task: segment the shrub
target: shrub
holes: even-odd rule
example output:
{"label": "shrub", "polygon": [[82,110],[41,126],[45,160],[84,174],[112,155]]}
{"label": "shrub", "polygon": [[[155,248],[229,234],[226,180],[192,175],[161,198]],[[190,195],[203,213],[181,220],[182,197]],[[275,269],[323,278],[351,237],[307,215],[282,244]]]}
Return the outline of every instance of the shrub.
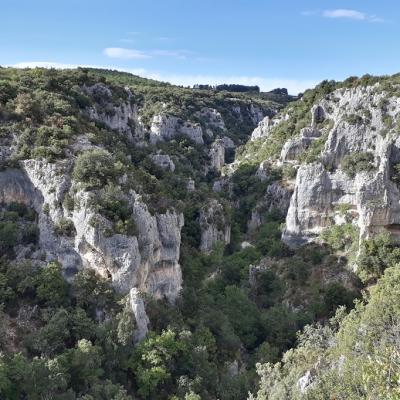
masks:
{"label": "shrub", "polygon": [[73,173],[73,178],[82,184],[86,188],[97,188],[103,186],[110,180],[116,177],[116,172],[113,159],[110,153],[104,150],[97,149],[93,150],[90,150],[79,155],[76,161]]}
{"label": "shrub", "polygon": [[56,224],[54,228],[55,232],[59,235],[62,235],[70,237],[75,235],[75,227],[73,222],[69,219],[65,218],[61,218]]}
{"label": "shrub", "polygon": [[16,223],[14,222],[8,221],[4,221],[6,222],[0,222],[0,248],[1,252],[7,252],[11,250],[13,246],[17,244],[18,236],[18,227]]}
{"label": "shrub", "polygon": [[113,229],[116,233],[133,236],[138,236],[138,230],[132,214],[132,207],[129,203],[125,195],[119,187],[113,184],[109,184],[99,191],[99,195],[97,198],[97,204],[94,205],[97,212],[104,216],[113,223]]}
{"label": "shrub", "polygon": [[353,291],[348,289],[339,283],[337,282],[333,282],[328,284],[325,290],[324,296],[324,300],[326,311],[328,316],[332,316],[339,307],[340,306],[344,306],[349,309],[351,309],[353,304],[354,299],[357,297],[356,293]]}
{"label": "shrub", "polygon": [[358,173],[364,171],[371,171],[374,167],[373,163],[374,157],[372,153],[366,152],[362,152],[358,153],[353,153],[345,156],[342,161],[341,166],[342,170],[348,175],[353,178]]}
{"label": "shrub", "polygon": [[57,263],[51,263],[42,268],[38,274],[35,279],[36,285],[36,291],[39,301],[47,305],[52,306],[60,306],[66,304],[68,300],[68,285],[62,275],[60,265]]}
{"label": "shrub", "polygon": [[363,121],[362,117],[358,115],[354,114],[350,114],[345,117],[345,120],[348,124],[353,125],[358,125],[362,123]]}
{"label": "shrub", "polygon": [[393,171],[391,175],[391,180],[397,183],[398,185],[400,182],[400,163],[399,163],[392,165],[392,171]]}
{"label": "shrub", "polygon": [[374,238],[366,240],[361,244],[361,248],[360,255],[358,259],[358,272],[362,281],[375,280],[381,276],[386,268],[395,266],[396,264],[400,262],[400,248],[396,246],[391,238],[389,233],[379,235]]}
{"label": "shrub", "polygon": [[349,250],[354,243],[355,245],[358,241],[358,230],[355,226],[350,223],[345,224],[332,226],[324,230],[321,235],[322,240],[325,242],[335,250],[337,251],[342,250]]}

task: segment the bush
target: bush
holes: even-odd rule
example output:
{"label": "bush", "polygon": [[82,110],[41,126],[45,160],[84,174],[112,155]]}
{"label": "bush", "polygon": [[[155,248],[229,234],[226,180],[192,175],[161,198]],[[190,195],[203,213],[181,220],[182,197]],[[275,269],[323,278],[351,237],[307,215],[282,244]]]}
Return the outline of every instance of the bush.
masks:
{"label": "bush", "polygon": [[41,269],[35,279],[36,285],[36,291],[39,301],[49,306],[60,306],[65,305],[68,301],[68,286],[61,272],[61,266],[57,263],[51,263]]}
{"label": "bush", "polygon": [[79,155],[76,161],[73,172],[73,178],[82,184],[82,186],[88,189],[91,188],[98,188],[103,186],[110,180],[114,179],[116,176],[116,171],[113,159],[110,153],[104,150],[96,149],[94,150],[90,150]]}
{"label": "bush", "polygon": [[55,231],[58,235],[62,235],[70,237],[75,235],[75,227],[73,222],[69,219],[65,218],[61,218],[56,224],[54,228]]}
{"label": "bush", "polygon": [[365,152],[364,153],[360,152],[361,153],[353,153],[345,156],[342,161],[341,166],[342,170],[348,175],[353,178],[358,173],[364,171],[371,171],[374,167],[373,163],[374,159],[373,153]]}
{"label": "bush", "polygon": [[336,251],[343,250],[349,250],[353,244],[357,244],[358,240],[359,233],[357,227],[349,223],[348,224],[336,225],[327,228],[322,232],[321,237],[322,240],[332,247],[332,249]]}
{"label": "bush", "polygon": [[363,122],[363,118],[361,116],[354,114],[350,114],[345,117],[345,120],[348,124],[353,125],[358,125],[362,123]]}
{"label": "bush", "polygon": [[399,163],[392,165],[392,171],[393,171],[391,176],[391,180],[398,184],[400,183],[400,163]]}
{"label": "bush", "polygon": [[17,244],[18,236],[18,227],[16,223],[14,222],[7,221],[5,222],[0,222],[0,248],[1,252],[5,253],[11,250],[13,246]]}
{"label": "bush", "polygon": [[330,318],[340,306],[344,306],[348,309],[352,309],[353,302],[357,295],[354,291],[348,289],[339,283],[334,282],[327,285],[324,295],[324,301],[326,309],[326,313]]}
{"label": "bush", "polygon": [[379,235],[371,239],[365,240],[361,245],[360,255],[358,259],[358,272],[362,281],[374,280],[378,279],[384,272],[386,268],[392,267],[400,262],[400,248],[396,246],[391,238],[389,233]]}

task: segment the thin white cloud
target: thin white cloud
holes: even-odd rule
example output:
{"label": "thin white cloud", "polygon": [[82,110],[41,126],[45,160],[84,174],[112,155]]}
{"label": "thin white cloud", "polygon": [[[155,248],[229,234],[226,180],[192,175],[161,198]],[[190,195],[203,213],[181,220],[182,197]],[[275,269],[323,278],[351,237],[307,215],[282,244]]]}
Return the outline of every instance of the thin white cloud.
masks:
{"label": "thin white cloud", "polygon": [[317,10],[308,10],[301,12],[301,16],[312,16],[317,15],[321,16],[325,18],[336,19],[343,19],[359,21],[374,22],[384,22],[384,19],[375,15],[370,15],[364,12],[358,10],[350,9],[332,9],[326,10],[321,11]]}
{"label": "thin white cloud", "polygon": [[193,52],[191,52],[184,50],[154,50],[149,52],[149,54],[156,56],[167,57],[171,57],[181,59],[186,59]]}
{"label": "thin white cloud", "polygon": [[233,76],[216,75],[172,74],[168,74],[150,71],[142,68],[131,69],[121,68],[111,65],[92,65],[88,64],[84,65],[72,64],[44,61],[21,62],[10,66],[18,68],[31,68],[38,67],[62,69],[83,67],[92,68],[101,68],[128,72],[143,77],[171,83],[176,85],[189,86],[196,84],[209,84],[213,85],[225,83],[231,83],[247,85],[258,85],[262,91],[268,91],[278,87],[282,88],[284,87],[288,89],[289,93],[296,94],[300,92],[304,92],[306,89],[314,87],[318,82],[313,80],[292,79],[278,78],[268,78],[253,76]]}
{"label": "thin white cloud", "polygon": [[364,13],[356,10],[348,9],[336,9],[334,10],[327,10],[323,11],[322,16],[328,18],[344,18],[356,20],[366,20],[368,16]]}
{"label": "thin white cloud", "polygon": [[139,50],[131,49],[116,47],[112,47],[108,48],[105,48],[103,52],[107,57],[121,59],[143,59],[150,58],[150,56],[144,52]]}
{"label": "thin white cloud", "polygon": [[192,52],[184,50],[151,50],[143,51],[134,49],[122,48],[118,47],[112,48],[106,48],[102,51],[107,57],[119,59],[145,59],[157,57],[170,57],[180,59],[186,59]]}

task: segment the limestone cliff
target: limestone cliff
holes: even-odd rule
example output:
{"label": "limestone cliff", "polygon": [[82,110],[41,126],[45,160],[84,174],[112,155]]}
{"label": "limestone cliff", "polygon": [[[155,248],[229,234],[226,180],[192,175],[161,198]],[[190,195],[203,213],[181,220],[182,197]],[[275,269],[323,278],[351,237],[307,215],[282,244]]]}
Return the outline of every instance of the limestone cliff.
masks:
{"label": "limestone cliff", "polygon": [[[400,160],[400,142],[396,131],[397,121],[400,110],[399,98],[383,90],[378,83],[372,86],[338,89],[321,99],[310,109],[311,117],[311,124],[285,143],[282,149],[278,165],[292,164],[298,169],[294,189],[287,215],[283,239],[288,245],[297,246],[315,240],[324,229],[336,223],[342,223],[350,218],[352,224],[359,228],[361,238],[365,238],[376,232],[388,231],[398,236],[398,227],[400,223],[400,191],[395,177],[395,167]],[[345,213],[349,218],[343,218],[343,208]]]}
{"label": "limestone cliff", "polygon": [[230,243],[230,239],[231,229],[230,224],[225,215],[223,206],[216,200],[212,200],[200,210],[200,216],[201,238],[200,250],[207,253],[213,250],[214,245],[218,242],[222,242],[225,245]]}

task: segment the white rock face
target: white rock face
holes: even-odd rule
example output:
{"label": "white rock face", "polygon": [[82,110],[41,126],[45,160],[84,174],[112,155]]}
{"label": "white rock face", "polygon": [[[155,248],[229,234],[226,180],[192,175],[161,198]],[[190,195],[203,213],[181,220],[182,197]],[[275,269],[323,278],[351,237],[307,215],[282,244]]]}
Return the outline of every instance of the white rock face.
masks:
{"label": "white rock face", "polygon": [[[40,231],[40,235],[39,242],[41,247],[45,252],[47,261],[57,261],[62,264],[67,278],[71,277],[81,266],[81,260],[74,248],[72,239],[64,236],[56,235],[54,231],[55,226],[66,214],[62,204],[64,197],[70,186],[69,172],[71,167],[71,162],[48,163],[40,160],[27,160],[23,162],[24,171],[27,177],[27,182],[35,188],[35,200],[33,205],[39,217],[38,224]],[[29,188],[27,193],[30,193]]]}
{"label": "white rock face", "polygon": [[233,140],[226,136],[223,136],[221,139],[226,150],[227,149],[234,149],[236,147],[233,141]]}
{"label": "white rock face", "polygon": [[184,135],[188,137],[196,143],[200,144],[204,144],[203,138],[203,134],[201,126],[199,124],[195,124],[170,115],[164,114],[154,115],[152,122],[150,132],[150,142],[154,144],[155,143],[161,140],[167,141],[180,134]]}
{"label": "white rock face", "polygon": [[253,131],[251,136],[251,140],[254,140],[262,138],[267,138],[272,128],[278,124],[282,121],[289,119],[289,115],[285,114],[287,115],[279,115],[273,118],[269,116],[267,116],[262,119],[258,122],[258,126]]}
{"label": "white rock face", "polygon": [[174,172],[175,168],[175,164],[174,163],[171,159],[169,155],[165,154],[156,154],[151,156],[153,163],[164,169],[169,171]]}
{"label": "white rock face", "polygon": [[136,322],[136,329],[134,335],[134,341],[138,342],[144,339],[148,332],[148,326],[150,322],[146,313],[145,308],[144,302],[142,296],[140,292],[137,288],[131,288],[129,295],[129,299],[133,314],[134,314]]}
{"label": "white rock face", "polygon": [[216,132],[220,131],[225,131],[226,127],[223,119],[220,113],[216,109],[205,107],[200,111],[196,113],[197,117],[203,120],[207,127],[211,132],[211,136],[213,136]]}
{"label": "white rock face", "polygon": [[211,168],[216,170],[220,172],[225,163],[225,148],[224,143],[221,139],[217,139],[211,146],[210,151]]}
{"label": "white rock face", "polygon": [[250,104],[250,113],[253,124],[255,125],[262,121],[264,117],[264,113],[262,111],[258,106],[254,106],[253,104]]}
{"label": "white rock face", "polygon": [[251,138],[251,140],[260,139],[258,138],[266,137],[268,134],[272,125],[271,120],[269,116],[267,116],[261,121],[252,133]]}
{"label": "white rock face", "polygon": [[303,128],[300,132],[299,136],[291,139],[286,142],[281,151],[280,160],[284,162],[290,161],[297,160],[300,154],[301,154],[310,146],[313,141],[317,139],[321,136],[321,132],[317,129],[313,128]]}
{"label": "white rock face", "polygon": [[312,386],[314,379],[313,375],[312,375],[311,371],[308,371],[298,380],[297,385],[301,393],[305,394],[307,390]]}
{"label": "white rock face", "polygon": [[187,187],[187,191],[192,192],[195,190],[195,181],[192,179],[188,179],[186,189]]}
{"label": "white rock face", "polygon": [[129,89],[126,89],[128,101],[119,105],[114,105],[112,102],[112,94],[110,89],[102,84],[98,83],[90,87],[84,87],[83,91],[91,96],[95,98],[99,97],[104,99],[102,104],[96,104],[88,109],[90,119],[96,120],[105,124],[111,129],[115,130],[124,135],[131,141],[136,140],[142,140],[144,137],[145,130],[138,115],[138,106],[130,101],[132,95]]}
{"label": "white rock face", "polygon": [[[50,163],[38,160],[26,160],[23,165],[25,170],[9,170],[0,173],[0,202],[18,201],[35,208],[39,217],[38,223],[40,231],[39,243],[46,256],[47,261],[57,260],[62,266],[66,277],[72,277],[80,268],[93,268],[101,275],[111,279],[116,290],[122,293],[127,293],[135,287],[158,298],[166,297],[172,301],[176,298],[181,287],[182,279],[179,262],[181,235],[181,229],[183,225],[183,215],[170,211],[163,214],[151,215],[146,206],[136,194],[132,192],[131,199],[133,217],[138,229],[137,237],[118,234],[106,235],[104,227],[112,227],[110,222],[92,210],[91,199],[96,193],[80,191],[76,193],[75,207],[72,213],[63,208],[64,197],[71,185],[69,174],[71,166],[69,162]],[[71,238],[56,234],[54,228],[60,220],[65,218],[71,220],[75,228],[75,237]]]}
{"label": "white rock face", "polygon": [[207,253],[212,251],[215,243],[219,241],[225,244],[229,244],[230,240],[231,228],[225,216],[223,207],[217,200],[213,199],[206,206],[201,209],[199,221],[201,229],[201,239],[200,250]]}
{"label": "white rock face", "polygon": [[291,188],[286,187],[282,186],[279,182],[274,182],[267,187],[265,196],[259,201],[257,203],[255,207],[252,211],[250,220],[248,222],[248,231],[251,233],[256,231],[265,221],[264,216],[266,212],[270,212],[274,210],[278,210],[283,216],[287,214],[291,198],[292,193]]}
{"label": "white rock face", "polygon": [[[393,165],[400,162],[400,140],[394,129],[383,120],[391,119],[395,120],[400,112],[400,99],[387,97],[385,109],[379,106],[386,95],[376,91],[377,86],[348,89],[339,89],[312,108],[313,124],[320,123],[323,118],[330,118],[335,123],[329,134],[320,158],[321,162],[299,166],[294,190],[286,220],[286,228],[283,234],[283,241],[292,246],[297,246],[313,240],[327,227],[338,221],[338,205],[345,204],[350,208],[354,224],[360,229],[360,238],[365,238],[376,232],[389,231],[399,240],[400,234],[400,193],[398,185],[391,180]],[[342,161],[346,155],[367,152],[373,154],[373,169],[369,171],[360,171],[353,179],[342,170]],[[349,115],[358,116],[349,123]]]}
{"label": "white rock face", "polygon": [[[76,195],[79,200],[80,208],[74,211],[73,219],[76,230],[75,247],[82,259],[83,266],[94,269],[103,276],[112,278],[112,282],[117,291],[124,293],[129,292],[131,288],[135,287],[158,298],[165,297],[174,300],[180,289],[182,280],[179,262],[180,234],[183,223],[183,216],[170,212],[153,216],[149,212],[146,205],[140,201],[139,197],[133,198],[133,216],[139,232],[137,236],[128,236],[117,234],[107,237],[100,226],[108,223],[93,212],[89,206],[90,200],[89,193],[81,192]],[[94,218],[98,220],[100,224],[93,223]]]}

